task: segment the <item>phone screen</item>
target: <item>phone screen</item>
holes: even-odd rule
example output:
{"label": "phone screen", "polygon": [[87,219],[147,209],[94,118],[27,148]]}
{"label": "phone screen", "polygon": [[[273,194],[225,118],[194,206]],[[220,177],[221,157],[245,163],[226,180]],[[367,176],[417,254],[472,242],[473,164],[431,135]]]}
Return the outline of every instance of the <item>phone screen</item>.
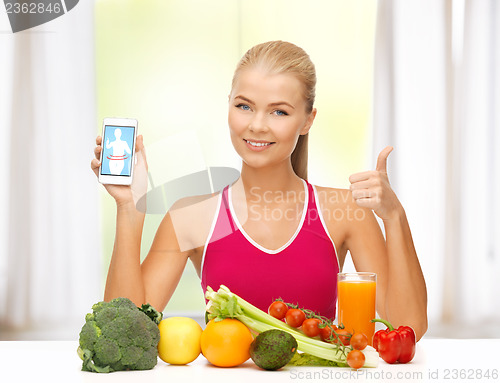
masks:
{"label": "phone screen", "polygon": [[131,126],[123,126],[105,125],[104,134],[102,145],[103,149],[101,171],[101,175],[118,176],[131,176],[132,162],[134,146],[134,133],[135,127]]}

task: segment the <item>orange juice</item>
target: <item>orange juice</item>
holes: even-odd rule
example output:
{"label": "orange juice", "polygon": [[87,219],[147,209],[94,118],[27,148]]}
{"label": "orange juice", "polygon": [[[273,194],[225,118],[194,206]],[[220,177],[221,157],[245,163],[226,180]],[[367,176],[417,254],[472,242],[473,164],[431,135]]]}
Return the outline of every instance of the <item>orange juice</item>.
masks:
{"label": "orange juice", "polygon": [[[363,332],[368,338],[369,344],[371,345],[375,327],[375,324],[370,322],[375,316],[376,282],[376,277],[374,273],[340,273],[338,279],[338,325],[343,324],[348,331],[352,333],[357,332]],[[364,274],[360,278],[359,274]]]}

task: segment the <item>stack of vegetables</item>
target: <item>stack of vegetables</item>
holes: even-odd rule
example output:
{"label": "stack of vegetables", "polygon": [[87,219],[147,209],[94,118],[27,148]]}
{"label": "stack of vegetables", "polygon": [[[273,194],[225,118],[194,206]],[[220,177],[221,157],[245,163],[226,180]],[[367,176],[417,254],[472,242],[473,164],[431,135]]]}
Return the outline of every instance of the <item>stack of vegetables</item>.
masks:
{"label": "stack of vegetables", "polygon": [[318,315],[314,312],[280,300],[272,302],[267,313],[259,309],[232,292],[222,284],[217,292],[208,287],[205,295],[208,301],[206,317],[207,325],[204,330],[191,318],[173,317],[162,320],[162,315],[148,304],[137,307],[128,298],[119,298],[94,304],[92,313],[87,314],[80,335],[78,354],[82,360],[82,370],[94,372],[109,372],[125,370],[151,370],[157,363],[157,357],[170,364],[189,364],[202,353],[214,366],[225,367],[236,366],[251,358],[257,366],[267,370],[276,370],[288,364],[299,366],[305,365],[349,367],[356,369],[363,367],[378,367],[379,356],[388,363],[408,363],[415,355],[415,334],[412,328],[404,325],[395,330],[386,320],[374,319],[387,325],[387,330],[381,330],[374,334],[372,348],[365,334],[359,333],[351,334],[341,326],[337,327],[327,318]]}

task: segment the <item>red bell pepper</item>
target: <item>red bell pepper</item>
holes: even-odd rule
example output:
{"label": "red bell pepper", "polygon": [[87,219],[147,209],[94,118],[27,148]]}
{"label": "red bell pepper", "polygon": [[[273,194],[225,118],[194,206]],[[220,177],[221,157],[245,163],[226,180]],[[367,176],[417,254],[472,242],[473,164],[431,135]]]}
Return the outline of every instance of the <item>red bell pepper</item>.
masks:
{"label": "red bell pepper", "polygon": [[407,363],[411,361],[415,355],[416,343],[416,336],[414,330],[408,326],[399,326],[397,330],[387,321],[382,319],[374,319],[370,322],[377,322],[384,323],[387,327],[387,329],[378,331],[374,334],[372,343],[374,348],[378,351],[381,358],[386,362],[392,364],[397,362],[402,363]]}

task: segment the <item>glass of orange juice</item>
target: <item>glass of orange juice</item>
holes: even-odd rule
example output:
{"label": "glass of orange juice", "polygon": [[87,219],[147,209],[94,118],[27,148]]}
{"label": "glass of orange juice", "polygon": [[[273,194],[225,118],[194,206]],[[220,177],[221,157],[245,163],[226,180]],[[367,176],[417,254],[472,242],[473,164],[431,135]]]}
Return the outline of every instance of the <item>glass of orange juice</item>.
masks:
{"label": "glass of orange juice", "polygon": [[371,323],[371,319],[375,319],[376,285],[376,274],[368,272],[358,272],[354,273],[339,273],[337,278],[338,288],[338,325],[342,324],[350,333],[361,332],[367,336],[369,344],[372,345],[372,340],[375,328],[375,323]]}

